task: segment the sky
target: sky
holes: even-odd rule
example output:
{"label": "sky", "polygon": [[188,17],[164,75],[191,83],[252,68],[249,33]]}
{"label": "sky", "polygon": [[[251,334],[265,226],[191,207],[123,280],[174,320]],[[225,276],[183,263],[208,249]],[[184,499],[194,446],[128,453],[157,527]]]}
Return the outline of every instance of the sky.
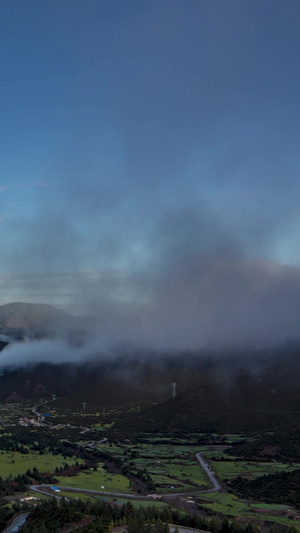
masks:
{"label": "sky", "polygon": [[300,6],[299,0],[102,0],[58,0],[44,1],[2,0],[0,8],[1,77],[0,94],[0,184],[1,206],[0,304],[17,301],[50,303],[75,314],[95,313],[108,337],[163,345],[198,346],[208,342],[261,341],[297,336],[300,305],[300,218],[299,139],[300,109],[299,28]]}

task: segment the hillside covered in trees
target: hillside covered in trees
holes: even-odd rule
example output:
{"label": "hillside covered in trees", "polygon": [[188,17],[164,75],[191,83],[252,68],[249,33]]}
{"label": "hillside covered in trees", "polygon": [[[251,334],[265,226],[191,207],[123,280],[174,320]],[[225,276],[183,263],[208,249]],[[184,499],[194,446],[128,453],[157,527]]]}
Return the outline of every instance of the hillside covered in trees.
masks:
{"label": "hillside covered in trees", "polygon": [[241,497],[261,501],[268,503],[278,503],[291,505],[300,508],[300,470],[296,470],[289,473],[283,472],[268,475],[264,475],[254,480],[247,480],[240,477],[230,482],[230,488],[235,494]]}
{"label": "hillside covered in trees", "polygon": [[236,442],[228,452],[230,454],[234,456],[238,456],[248,460],[253,459],[261,460],[262,458],[271,460],[300,461],[300,429],[286,430],[282,430],[278,429],[277,431],[265,434],[253,440],[246,440],[243,442]]}
{"label": "hillside covered in trees", "polygon": [[30,514],[26,526],[22,529],[22,533],[59,533],[66,531],[80,530],[81,533],[95,532],[100,533],[107,533],[114,526],[126,524],[127,533],[169,533],[168,523],[170,523],[214,533],[258,533],[258,529],[253,525],[244,525],[234,521],[230,523],[227,519],[221,520],[217,517],[207,519],[199,515],[191,515],[167,508],[161,510],[156,507],[136,508],[129,502],[121,506],[111,504],[104,502],[90,502],[81,500],[68,502],[63,499],[59,502],[54,498],[39,504]]}

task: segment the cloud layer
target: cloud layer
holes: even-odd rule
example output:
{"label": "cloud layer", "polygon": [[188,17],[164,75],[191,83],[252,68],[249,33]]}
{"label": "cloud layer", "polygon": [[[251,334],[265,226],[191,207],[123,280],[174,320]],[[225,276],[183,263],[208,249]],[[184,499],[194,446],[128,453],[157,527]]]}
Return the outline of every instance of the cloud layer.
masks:
{"label": "cloud layer", "polygon": [[[0,166],[1,212],[0,303],[20,301],[49,303],[86,317],[82,322],[99,345],[110,349],[121,344],[175,350],[208,346],[272,344],[299,337],[298,326],[300,286],[298,237],[300,229],[299,202],[299,102],[300,78],[298,66],[300,2],[290,0],[289,9],[278,0],[273,0],[271,10],[257,0],[246,4],[236,0],[228,4],[178,0],[145,3],[134,0],[112,7],[111,2],[77,1],[63,3],[54,1],[46,5],[33,1],[30,7],[19,1],[17,10],[5,5],[1,19],[5,57],[0,131],[4,156]],[[67,360],[73,356],[64,340],[57,349],[60,354],[65,346]],[[8,348],[25,350],[30,359],[30,345]],[[39,345],[49,355],[52,347]],[[40,348],[35,344],[32,351],[36,355]]]}
{"label": "cloud layer", "polygon": [[[160,221],[148,244],[152,256],[151,268],[133,271],[90,271],[59,274],[13,275],[4,277],[2,282],[19,287],[20,294],[31,294],[34,302],[34,295],[42,301],[53,303],[51,296],[63,306],[78,316],[78,325],[88,333],[79,349],[70,345],[63,339],[53,345],[49,342],[11,346],[2,353],[11,362],[15,356],[30,360],[76,361],[94,357],[101,352],[112,353],[118,346],[179,352],[186,349],[199,349],[209,347],[221,348],[228,346],[253,347],[300,339],[299,323],[300,303],[300,269],[249,256],[245,251],[243,244],[222,225],[220,220],[204,209],[201,214],[191,209],[168,213]],[[39,247],[39,254],[48,253],[49,235]],[[38,238],[42,239],[44,229],[37,225]],[[72,253],[74,241],[65,252]],[[17,291],[10,295],[19,300]],[[55,238],[54,234],[50,243],[54,248]],[[32,261],[32,254],[28,251],[28,261]]]}

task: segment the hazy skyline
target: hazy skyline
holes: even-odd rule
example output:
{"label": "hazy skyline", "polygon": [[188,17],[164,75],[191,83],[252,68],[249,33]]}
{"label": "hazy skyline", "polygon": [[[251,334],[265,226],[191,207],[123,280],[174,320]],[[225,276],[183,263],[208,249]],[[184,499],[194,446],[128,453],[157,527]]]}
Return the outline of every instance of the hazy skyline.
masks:
{"label": "hazy skyline", "polygon": [[15,300],[50,303],[75,312],[95,309],[113,336],[114,329],[152,341],[158,333],[161,342],[168,344],[168,338],[189,339],[193,346],[215,336],[228,342],[236,338],[265,339],[274,334],[281,338],[298,335],[297,315],[300,310],[299,192],[300,39],[299,30],[300,5],[298,0],[247,1],[175,0],[132,1],[56,0],[49,2],[2,1],[0,9],[2,74],[1,99],[0,221],[2,250],[0,264],[0,304]]}

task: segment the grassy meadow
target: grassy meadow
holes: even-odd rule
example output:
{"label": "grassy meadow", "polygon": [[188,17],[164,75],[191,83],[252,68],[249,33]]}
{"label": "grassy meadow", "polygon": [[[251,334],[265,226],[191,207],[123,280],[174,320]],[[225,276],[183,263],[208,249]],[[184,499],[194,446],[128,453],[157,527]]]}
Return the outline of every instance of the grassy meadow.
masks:
{"label": "grassy meadow", "polygon": [[97,449],[110,452],[114,456],[120,458],[128,464],[133,472],[144,471],[150,476],[156,492],[161,493],[203,490],[210,487],[209,481],[199,464],[195,455],[201,447],[197,446],[188,446],[180,445],[176,446],[156,444],[139,444],[135,446],[129,446],[99,445]]}
{"label": "grassy meadow", "polygon": [[18,452],[10,452],[0,451],[0,474],[2,478],[6,478],[10,475],[15,476],[19,474],[24,474],[28,469],[33,470],[34,466],[41,472],[54,472],[55,468],[63,467],[66,464],[73,465],[77,460],[80,464],[82,461],[74,456],[69,458],[64,459],[62,455],[54,455],[47,453],[41,455],[37,452],[32,451],[29,453],[24,455]]}
{"label": "grassy meadow", "polygon": [[96,472],[92,469],[81,472],[75,476],[69,477],[59,477],[58,485],[69,487],[79,488],[89,490],[94,490],[112,492],[118,492],[131,493],[130,481],[125,476],[118,474],[113,474],[109,473],[100,466],[99,466]]}
{"label": "grassy meadow", "polygon": [[293,520],[284,514],[288,507],[284,505],[277,505],[256,503],[243,500],[231,494],[220,492],[217,493],[208,493],[203,495],[198,501],[201,506],[215,513],[221,513],[230,517],[241,517],[248,518],[252,520],[263,520],[269,522],[274,522],[281,525],[292,526],[300,530],[300,521]]}
{"label": "grassy meadow", "polygon": [[222,481],[229,481],[239,476],[249,479],[254,479],[263,475],[276,473],[284,471],[289,472],[300,467],[298,463],[286,463],[274,461],[251,461],[241,460],[223,452],[210,451],[204,454],[217,477]]}

